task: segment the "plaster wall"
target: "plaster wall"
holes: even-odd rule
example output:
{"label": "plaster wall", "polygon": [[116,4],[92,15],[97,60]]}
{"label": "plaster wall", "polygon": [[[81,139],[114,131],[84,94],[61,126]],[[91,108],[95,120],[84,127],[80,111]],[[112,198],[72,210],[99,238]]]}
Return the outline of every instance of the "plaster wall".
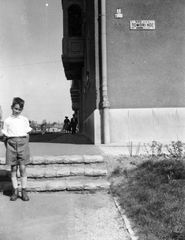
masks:
{"label": "plaster wall", "polygon": [[[110,134],[111,144],[126,144],[132,142],[133,144],[142,143],[149,143],[155,141],[162,143],[170,143],[179,140],[185,143],[185,108],[149,108],[141,109],[143,108],[137,109],[110,109],[109,113],[110,115],[109,122],[110,120]],[[86,120],[86,134],[91,141],[96,144],[101,144],[101,113],[97,108],[92,115]]]}
{"label": "plaster wall", "polygon": [[[185,76],[184,72],[185,60],[185,1],[179,0],[119,0],[107,0],[107,48],[108,70],[108,95],[111,108],[150,108],[185,107]],[[129,24],[131,20],[155,20],[156,26],[155,30],[130,30]],[[115,15],[117,8],[121,9],[123,15],[123,19],[116,19]]]}
{"label": "plaster wall", "polygon": [[96,144],[100,144],[101,142],[101,120],[100,122],[101,116],[100,111],[97,109],[86,119],[85,124],[85,134],[92,142]]}
{"label": "plaster wall", "polygon": [[168,142],[180,140],[184,142],[185,140],[185,108],[149,108],[141,109],[110,109],[110,120],[111,124],[110,127],[111,143],[126,143],[131,142],[135,143],[140,142],[144,143],[149,142],[155,141],[160,142]]}
{"label": "plaster wall", "polygon": [[[108,67],[107,71],[108,92],[108,96],[110,104],[110,143],[119,144],[143,142],[143,143],[150,142],[154,140],[160,142],[169,142],[178,140],[185,141],[185,133],[184,129],[185,115],[185,76],[184,72],[185,60],[185,1],[179,0],[113,0],[107,0],[107,61]],[[88,60],[85,66],[84,73],[89,70],[90,76],[90,85],[87,85],[86,92],[86,96],[83,100],[84,105],[85,133],[94,144],[101,144],[102,125],[101,116],[101,110],[98,110],[97,101],[97,93],[101,87],[96,85],[97,75],[99,73],[97,46],[98,45],[97,34],[98,16],[94,22],[89,22],[90,29],[96,28],[95,37],[91,31],[87,32],[88,39],[91,39],[91,45],[86,50]],[[156,28],[153,30],[131,30],[129,25],[131,20],[155,20]],[[118,7],[123,15],[123,19],[116,19],[115,16]],[[95,64],[93,61],[94,54],[96,54]],[[97,47],[93,50],[94,43]]]}

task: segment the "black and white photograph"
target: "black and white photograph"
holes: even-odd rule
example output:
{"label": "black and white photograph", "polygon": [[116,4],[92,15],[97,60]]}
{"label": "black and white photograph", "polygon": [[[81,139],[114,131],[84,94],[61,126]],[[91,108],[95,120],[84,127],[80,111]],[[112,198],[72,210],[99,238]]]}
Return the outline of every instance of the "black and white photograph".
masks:
{"label": "black and white photograph", "polygon": [[0,240],[154,240],[185,240],[185,0],[0,0],[0,216]]}

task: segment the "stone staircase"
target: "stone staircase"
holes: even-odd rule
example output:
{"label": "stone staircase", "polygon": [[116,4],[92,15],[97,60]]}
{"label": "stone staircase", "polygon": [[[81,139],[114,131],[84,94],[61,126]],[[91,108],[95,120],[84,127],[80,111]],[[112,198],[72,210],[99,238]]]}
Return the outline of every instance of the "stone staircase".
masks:
{"label": "stone staircase", "polygon": [[[35,156],[31,157],[31,163],[27,167],[27,175],[28,179],[27,190],[31,192],[56,191],[85,191],[108,190],[110,185],[107,179],[107,169],[106,164],[105,157],[101,155],[68,155],[66,156]],[[12,189],[10,174],[10,166],[5,166],[5,159],[2,157],[0,157],[0,191],[7,191]]]}

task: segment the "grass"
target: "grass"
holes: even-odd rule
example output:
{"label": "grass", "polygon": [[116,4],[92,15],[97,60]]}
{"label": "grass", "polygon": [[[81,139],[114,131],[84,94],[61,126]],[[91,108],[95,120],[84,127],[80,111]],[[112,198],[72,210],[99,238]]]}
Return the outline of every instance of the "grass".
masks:
{"label": "grass", "polygon": [[126,214],[131,220],[137,228],[137,235],[143,240],[185,240],[185,161],[181,160],[167,159],[159,160],[151,158],[150,159],[129,170],[124,168],[124,162],[115,168],[111,175],[112,181],[111,189],[113,194],[118,197],[120,205],[126,212]]}

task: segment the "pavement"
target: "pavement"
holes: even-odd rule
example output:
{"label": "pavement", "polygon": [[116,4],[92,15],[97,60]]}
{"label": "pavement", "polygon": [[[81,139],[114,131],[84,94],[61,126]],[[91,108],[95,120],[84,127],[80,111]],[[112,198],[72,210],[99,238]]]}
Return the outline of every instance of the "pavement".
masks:
{"label": "pavement", "polygon": [[[108,145],[103,144],[95,145],[91,143],[91,141],[81,134],[79,133],[78,133],[74,135],[70,134],[56,134],[42,135],[36,136],[38,135],[32,135],[30,138],[30,151],[31,155],[37,156],[44,155],[50,155],[54,156],[59,155],[93,155],[102,154],[112,156],[125,155],[129,155],[130,151],[129,147],[125,144],[117,144],[115,145],[111,144],[106,144]],[[0,157],[6,156],[5,155],[5,148],[3,142],[0,142]]]}
{"label": "pavement", "polygon": [[[9,201],[10,193],[2,192],[0,194],[0,216],[0,240],[85,240],[127,240],[131,239],[123,219],[110,194],[104,191],[93,193],[65,192],[39,193],[29,193],[30,201],[25,202],[20,199],[14,202]],[[59,136],[56,136],[44,142],[44,136],[42,141],[37,139],[30,138],[30,145],[31,155],[35,155],[39,156],[44,155],[92,155],[106,154],[103,147],[94,145],[81,134],[74,135],[68,134]],[[0,141],[0,156],[4,156],[5,152],[4,144]]]}

